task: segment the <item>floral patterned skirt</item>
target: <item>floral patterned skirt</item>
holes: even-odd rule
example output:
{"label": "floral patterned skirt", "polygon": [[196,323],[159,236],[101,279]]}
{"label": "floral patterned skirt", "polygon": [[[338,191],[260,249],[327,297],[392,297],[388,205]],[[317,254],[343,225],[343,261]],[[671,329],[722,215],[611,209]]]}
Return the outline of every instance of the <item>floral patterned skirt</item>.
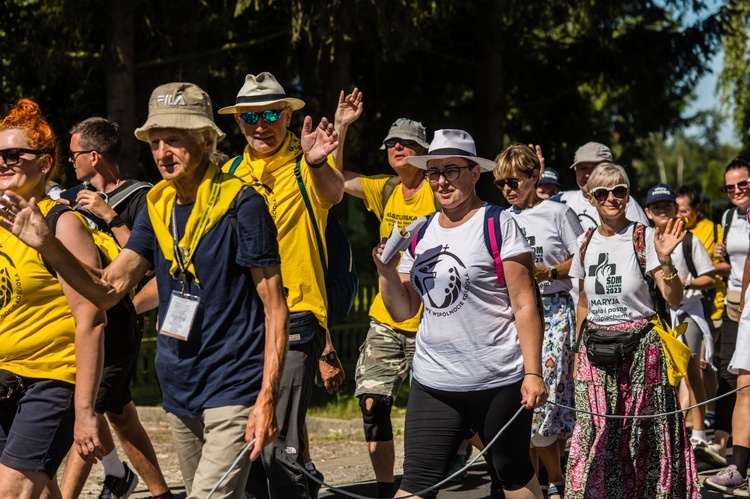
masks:
{"label": "floral patterned skirt", "polygon": [[[619,499],[630,498],[657,499],[700,498],[700,490],[693,452],[686,429],[683,413],[651,419],[612,419],[578,413],[570,449],[564,496],[571,499],[586,498]],[[658,333],[653,329],[642,340],[636,351],[617,366],[598,366],[589,362],[583,346],[580,354],[575,386],[575,405],[577,409],[611,415],[646,415],[669,412],[679,409],[677,391],[668,381],[664,356]],[[646,322],[641,321],[610,329],[634,331],[640,329]]]}
{"label": "floral patterned skirt", "polygon": [[[542,373],[548,393],[548,401],[568,406],[573,406],[573,374],[575,331],[575,315],[572,300],[568,293],[543,296],[545,324],[542,351]],[[564,438],[571,436],[575,423],[575,414],[571,411],[548,403],[539,408],[535,409],[532,421],[532,436],[537,433],[546,437],[558,436]]]}

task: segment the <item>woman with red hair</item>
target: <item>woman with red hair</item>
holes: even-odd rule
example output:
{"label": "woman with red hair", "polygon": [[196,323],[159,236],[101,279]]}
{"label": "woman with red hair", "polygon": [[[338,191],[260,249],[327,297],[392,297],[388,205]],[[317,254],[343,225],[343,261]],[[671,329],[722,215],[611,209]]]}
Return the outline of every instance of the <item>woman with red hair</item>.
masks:
{"label": "woman with red hair", "polygon": [[[103,330],[106,320],[104,312],[78,294],[48,266],[40,254],[22,243],[6,229],[0,227],[0,413],[0,496],[35,499],[47,488],[47,495],[60,497],[54,475],[74,440],[79,454],[90,462],[102,457],[94,405],[98,386],[103,355]],[[8,190],[28,200],[35,199],[45,216],[57,203],[45,195],[45,184],[52,177],[58,162],[58,144],[52,129],[42,115],[38,105],[31,100],[21,99],[0,124],[0,194]],[[99,255],[87,227],[71,212],[64,212],[58,217],[56,234],[58,239],[81,260],[99,267]]]}

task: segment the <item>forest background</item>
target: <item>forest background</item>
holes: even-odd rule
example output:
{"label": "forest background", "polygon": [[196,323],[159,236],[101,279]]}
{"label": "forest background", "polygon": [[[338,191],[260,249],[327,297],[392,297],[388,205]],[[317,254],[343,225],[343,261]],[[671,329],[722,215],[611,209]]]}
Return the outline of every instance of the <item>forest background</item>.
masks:
{"label": "forest background", "polygon": [[[5,112],[21,96],[39,101],[67,151],[68,128],[88,116],[104,116],[120,123],[124,143],[120,166],[126,175],[154,181],[159,179],[147,148],[135,140],[132,131],[146,120],[148,99],[155,86],[175,80],[196,83],[211,95],[214,110],[233,103],[247,73],[273,72],[289,94],[303,99],[308,105],[294,116],[292,130],[298,133],[304,114],[332,119],[340,90],[350,91],[355,85],[365,93],[365,113],[350,131],[347,141],[347,168],[366,174],[390,173],[386,158],[379,147],[394,119],[408,116],[427,125],[429,139],[437,128],[463,128],[476,138],[479,155],[491,158],[512,142],[541,144],[548,165],[558,169],[567,188],[576,187],[570,166],[576,148],[590,140],[606,143],[630,173],[635,197],[642,201],[647,188],[657,182],[700,185],[718,212],[727,201],[720,190],[725,165],[736,155],[750,150],[750,0],[287,0],[130,0],[103,2],[92,0],[4,0],[0,9],[0,111]],[[358,199],[348,197],[334,210],[347,226],[361,276],[366,282],[375,273],[369,254],[377,235],[377,222]],[[698,81],[710,70],[710,60],[719,54],[723,57],[716,90],[721,108],[689,114]],[[218,147],[233,157],[247,144],[230,116],[215,115],[216,123],[228,134]],[[480,197],[502,204],[503,200],[488,178],[479,185]],[[729,120],[737,143],[721,143],[719,130]],[[66,161],[61,183],[77,183]]]}

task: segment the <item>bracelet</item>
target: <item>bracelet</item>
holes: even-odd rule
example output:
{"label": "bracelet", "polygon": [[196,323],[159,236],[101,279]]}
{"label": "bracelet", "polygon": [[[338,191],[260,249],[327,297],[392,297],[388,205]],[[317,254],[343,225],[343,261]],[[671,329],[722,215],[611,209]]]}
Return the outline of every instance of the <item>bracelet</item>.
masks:
{"label": "bracelet", "polygon": [[313,169],[317,169],[320,168],[328,163],[328,159],[329,158],[325,157],[322,162],[314,164],[308,162],[308,166]]}
{"label": "bracelet", "polygon": [[544,379],[542,375],[537,373],[525,373],[523,377],[531,375],[539,377],[540,379]]}
{"label": "bracelet", "polygon": [[669,274],[664,274],[663,272],[662,276],[664,281],[670,281],[677,277],[678,275],[677,271],[675,270],[673,273]]}

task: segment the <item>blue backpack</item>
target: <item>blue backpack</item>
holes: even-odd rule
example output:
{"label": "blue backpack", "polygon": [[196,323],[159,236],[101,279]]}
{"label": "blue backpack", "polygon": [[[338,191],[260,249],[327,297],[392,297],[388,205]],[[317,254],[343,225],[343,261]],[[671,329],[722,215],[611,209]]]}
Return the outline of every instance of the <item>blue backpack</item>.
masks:
{"label": "blue backpack", "polygon": [[[302,179],[300,167],[301,157],[298,156],[294,171],[302,196],[311,219],[321,262],[325,278],[328,301],[328,328],[330,329],[348,317],[356,297],[358,286],[358,279],[350,243],[342,224],[332,213],[328,214],[325,236],[328,258],[324,253],[321,235],[313,211],[309,196]],[[233,174],[242,162],[242,154],[233,159],[228,173]]]}

